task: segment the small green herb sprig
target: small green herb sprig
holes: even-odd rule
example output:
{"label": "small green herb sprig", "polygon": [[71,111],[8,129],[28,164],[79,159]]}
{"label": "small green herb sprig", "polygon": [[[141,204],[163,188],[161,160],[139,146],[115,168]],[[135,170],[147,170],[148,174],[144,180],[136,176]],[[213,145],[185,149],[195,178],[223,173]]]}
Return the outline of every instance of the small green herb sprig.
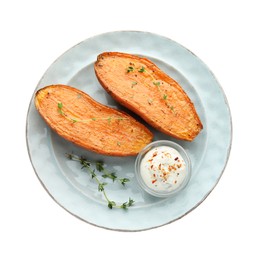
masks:
{"label": "small green herb sprig", "polygon": [[92,179],[94,179],[98,186],[98,191],[102,192],[107,202],[107,206],[111,209],[113,208],[117,208],[126,209],[134,205],[134,200],[130,198],[129,199],[129,200],[119,205],[120,204],[108,198],[107,194],[105,190],[105,187],[108,183],[100,181],[96,173],[96,171],[102,173],[101,177],[110,179],[114,182],[117,181],[123,185],[124,187],[126,183],[130,181],[128,178],[118,178],[118,177],[115,172],[110,172],[106,169],[104,167],[104,163],[100,161],[94,162],[94,163],[89,161],[83,156],[78,156],[70,153],[66,154],[66,155],[68,159],[79,162],[82,166],[82,169],[86,169],[90,175]]}
{"label": "small green herb sprig", "polygon": [[112,120],[122,121],[123,120],[129,120],[128,118],[120,117],[94,117],[87,119],[81,120],[83,119],[73,118],[71,117],[66,114],[63,109],[63,103],[61,102],[59,102],[57,103],[58,113],[63,116],[67,119],[73,123],[80,122],[84,123],[92,121],[104,120],[108,122],[110,124]]}

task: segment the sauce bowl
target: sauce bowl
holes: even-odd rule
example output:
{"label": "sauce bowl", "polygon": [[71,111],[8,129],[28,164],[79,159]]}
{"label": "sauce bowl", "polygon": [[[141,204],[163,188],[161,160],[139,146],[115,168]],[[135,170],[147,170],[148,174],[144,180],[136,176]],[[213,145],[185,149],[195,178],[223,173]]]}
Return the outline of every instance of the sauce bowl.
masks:
{"label": "sauce bowl", "polygon": [[140,187],[149,194],[154,196],[163,198],[174,195],[184,189],[188,183],[191,177],[191,162],[189,157],[186,151],[178,144],[172,141],[166,140],[158,140],[160,141],[155,141],[147,145],[138,155],[135,162],[135,173],[137,181]]}

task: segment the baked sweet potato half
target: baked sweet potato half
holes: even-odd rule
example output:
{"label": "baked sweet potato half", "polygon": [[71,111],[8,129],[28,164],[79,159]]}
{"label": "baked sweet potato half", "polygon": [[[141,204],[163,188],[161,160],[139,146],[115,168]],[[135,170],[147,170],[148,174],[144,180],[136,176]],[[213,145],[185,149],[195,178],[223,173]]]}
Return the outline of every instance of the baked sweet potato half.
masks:
{"label": "baked sweet potato half", "polygon": [[124,156],[135,155],[145,146],[150,143],[153,137],[152,133],[143,125],[129,115],[101,104],[97,102],[85,93],[72,87],[64,85],[51,85],[38,90],[35,96],[35,105],[40,114],[50,127],[62,137],[82,147],[100,154],[115,156]]}
{"label": "baked sweet potato half", "polygon": [[94,66],[96,75],[100,83],[107,92],[117,101],[140,116],[148,123],[158,130],[167,134],[175,138],[184,140],[191,141],[196,137],[203,127],[199,117],[191,100],[182,88],[176,81],[166,74],[148,59],[129,54],[116,52],[105,52],[98,56]]}

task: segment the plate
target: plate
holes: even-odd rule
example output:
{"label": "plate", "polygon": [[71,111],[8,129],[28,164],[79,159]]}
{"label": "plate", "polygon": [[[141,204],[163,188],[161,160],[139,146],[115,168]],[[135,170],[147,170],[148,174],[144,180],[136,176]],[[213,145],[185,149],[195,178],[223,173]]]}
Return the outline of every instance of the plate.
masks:
{"label": "plate", "polygon": [[[184,216],[199,205],[209,194],[218,182],[224,170],[229,156],[232,138],[232,128],[230,110],[224,93],[218,82],[210,70],[197,56],[175,41],[153,33],[133,31],[120,31],[107,33],[90,38],[74,46],[58,58],[48,69],[37,86],[35,91],[47,85],[56,84],[67,84],[82,90],[101,103],[122,109],[104,90],[100,85],[95,75],[93,66],[98,54],[107,51],[114,51],[131,53],[147,57],[174,79],[182,86],[193,102],[204,126],[202,131],[193,142],[180,141],[158,132],[148,126],[154,133],[154,140],[166,139],[175,141],[185,148],[190,157],[192,165],[192,177],[186,188],[174,197],[161,199],[152,197],[141,190],[137,184],[134,173],[134,165],[135,157],[125,157],[127,158],[103,156],[87,151],[68,142],[51,131],[39,115],[34,106],[34,91],[28,110],[26,129],[27,146],[30,159],[34,169],[40,181],[52,198],[67,211],[84,221],[102,228],[124,231],[137,231],[150,229],[170,223]],[[106,202],[93,179],[81,167],[78,163],[67,159],[66,153],[72,153],[79,155],[85,155],[90,161],[103,160],[108,169],[116,172],[118,176],[131,179],[124,187],[117,183],[109,183],[106,187],[106,191],[111,199],[120,203],[128,200],[129,196],[135,201],[134,206],[126,210],[113,208],[109,209]]]}

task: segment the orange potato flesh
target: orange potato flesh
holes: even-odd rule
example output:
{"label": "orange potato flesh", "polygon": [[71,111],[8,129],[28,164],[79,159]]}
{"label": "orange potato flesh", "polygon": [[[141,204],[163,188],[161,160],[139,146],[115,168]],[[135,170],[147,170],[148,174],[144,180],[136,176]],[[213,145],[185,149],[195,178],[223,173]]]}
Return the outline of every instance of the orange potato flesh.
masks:
{"label": "orange potato flesh", "polygon": [[124,156],[135,155],[145,146],[150,143],[153,137],[151,132],[143,125],[129,115],[101,104],[97,102],[85,93],[77,89],[64,85],[51,85],[37,91],[35,98],[35,105],[40,114],[50,127],[62,137],[82,147],[100,154],[115,156]]}
{"label": "orange potato flesh", "polygon": [[203,127],[199,117],[191,100],[182,88],[177,82],[162,71],[153,63],[148,59],[129,54],[116,52],[106,52],[99,55],[94,67],[96,75],[100,83],[107,92],[117,101],[140,116],[148,123],[158,130],[175,138],[184,140],[191,141],[199,134]]}

